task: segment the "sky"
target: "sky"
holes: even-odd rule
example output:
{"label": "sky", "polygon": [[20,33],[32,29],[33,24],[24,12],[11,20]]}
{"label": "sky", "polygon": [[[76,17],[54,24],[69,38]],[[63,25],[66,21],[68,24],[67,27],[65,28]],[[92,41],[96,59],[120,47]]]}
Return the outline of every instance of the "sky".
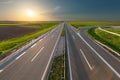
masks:
{"label": "sky", "polygon": [[13,21],[46,21],[63,20],[72,20],[89,21],[120,21],[120,0],[0,0],[0,20],[3,21],[3,20],[6,21],[12,20]]}

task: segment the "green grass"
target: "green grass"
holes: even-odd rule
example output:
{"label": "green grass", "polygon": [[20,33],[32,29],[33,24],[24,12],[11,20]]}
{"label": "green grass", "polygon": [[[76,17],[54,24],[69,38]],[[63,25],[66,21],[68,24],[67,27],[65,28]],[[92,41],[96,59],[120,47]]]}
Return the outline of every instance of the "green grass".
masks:
{"label": "green grass", "polygon": [[52,74],[51,72],[48,80],[63,80],[61,79],[64,75],[64,66],[63,68],[64,64],[64,55],[60,56],[59,56],[54,59],[54,62],[52,66],[52,70],[51,68]]}
{"label": "green grass", "polygon": [[30,24],[22,25],[21,27],[34,28],[38,29],[42,29],[46,28],[50,25],[55,25],[57,23],[55,22],[47,22],[49,23],[44,23],[34,24]]}
{"label": "green grass", "polygon": [[104,44],[111,48],[119,53],[120,53],[120,37],[118,36],[113,35],[100,30],[97,28],[91,28],[87,31],[88,33],[89,34],[94,38]]}
{"label": "green grass", "polygon": [[120,24],[120,22],[83,22],[78,21],[74,22],[68,22],[73,25],[88,26],[114,26],[112,25],[116,26],[119,26]]}
{"label": "green grass", "polygon": [[120,28],[103,28],[106,30],[116,33],[120,34]]}
{"label": "green grass", "polygon": [[78,21],[74,22],[69,22],[69,23],[79,30],[80,29],[84,27],[88,27],[97,26],[114,26],[112,25],[116,26],[120,25],[120,22],[81,22]]}
{"label": "green grass", "polygon": [[22,24],[0,24],[0,26],[15,26],[20,25]]}
{"label": "green grass", "polygon": [[0,55],[2,55],[14,49],[27,42],[35,38],[36,38],[42,34],[43,34],[48,31],[54,28],[55,28],[58,23],[51,24],[47,23],[49,24],[46,23],[45,28],[43,24],[42,28],[37,32],[31,33],[23,36],[21,37],[16,38],[5,41],[0,42]]}
{"label": "green grass", "polygon": [[61,36],[65,36],[65,26],[64,26],[62,31]]}

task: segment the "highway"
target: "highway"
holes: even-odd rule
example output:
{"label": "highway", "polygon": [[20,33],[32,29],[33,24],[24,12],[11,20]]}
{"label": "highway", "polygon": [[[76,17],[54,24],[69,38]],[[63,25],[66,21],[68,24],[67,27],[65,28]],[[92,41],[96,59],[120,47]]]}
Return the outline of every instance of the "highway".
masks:
{"label": "highway", "polygon": [[65,25],[66,27],[66,34],[67,50],[68,57],[69,73],[69,80],[120,80],[120,60],[114,56],[107,50],[98,44],[92,39],[87,35],[86,30],[89,28],[84,28],[79,30],[81,31],[78,31],[70,25],[66,23]]}
{"label": "highway", "polygon": [[48,73],[50,64],[51,64],[52,59],[55,49],[60,37],[64,24],[60,24],[60,25],[51,31],[41,38],[39,39],[31,45],[21,51],[16,54],[13,55],[8,58],[6,59],[8,60],[2,60],[4,61],[0,63],[0,80],[46,80]]}

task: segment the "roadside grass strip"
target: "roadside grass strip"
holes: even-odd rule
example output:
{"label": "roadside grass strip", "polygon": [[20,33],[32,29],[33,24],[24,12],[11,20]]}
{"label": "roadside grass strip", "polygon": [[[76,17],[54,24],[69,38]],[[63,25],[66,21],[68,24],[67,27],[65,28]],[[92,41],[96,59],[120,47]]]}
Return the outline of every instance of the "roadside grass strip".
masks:
{"label": "roadside grass strip", "polygon": [[97,28],[105,32],[115,35],[120,37],[120,34],[115,33],[107,30],[103,29],[101,27]]}
{"label": "roadside grass strip", "polygon": [[88,33],[89,34],[95,39],[106,45],[120,54],[120,37],[115,35],[101,30],[97,28],[91,28],[87,31]]}
{"label": "roadside grass strip", "polygon": [[120,28],[104,28],[104,30],[105,30],[116,33],[120,35]]}

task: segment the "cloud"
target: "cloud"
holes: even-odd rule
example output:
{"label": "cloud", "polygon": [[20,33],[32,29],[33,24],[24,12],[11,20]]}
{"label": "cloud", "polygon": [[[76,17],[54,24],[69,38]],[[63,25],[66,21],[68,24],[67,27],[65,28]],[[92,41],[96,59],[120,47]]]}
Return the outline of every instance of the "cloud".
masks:
{"label": "cloud", "polygon": [[12,0],[10,1],[1,1],[0,4],[5,4],[3,5],[7,4],[10,4],[14,2]]}
{"label": "cloud", "polygon": [[58,6],[57,6],[53,9],[56,11],[60,9],[62,7]]}
{"label": "cloud", "polygon": [[50,10],[44,10],[40,12],[41,15],[45,15],[48,14],[46,15],[50,14],[54,14],[52,13],[56,12],[62,8],[60,6],[56,6],[55,9],[54,7],[52,11],[52,9]]}

